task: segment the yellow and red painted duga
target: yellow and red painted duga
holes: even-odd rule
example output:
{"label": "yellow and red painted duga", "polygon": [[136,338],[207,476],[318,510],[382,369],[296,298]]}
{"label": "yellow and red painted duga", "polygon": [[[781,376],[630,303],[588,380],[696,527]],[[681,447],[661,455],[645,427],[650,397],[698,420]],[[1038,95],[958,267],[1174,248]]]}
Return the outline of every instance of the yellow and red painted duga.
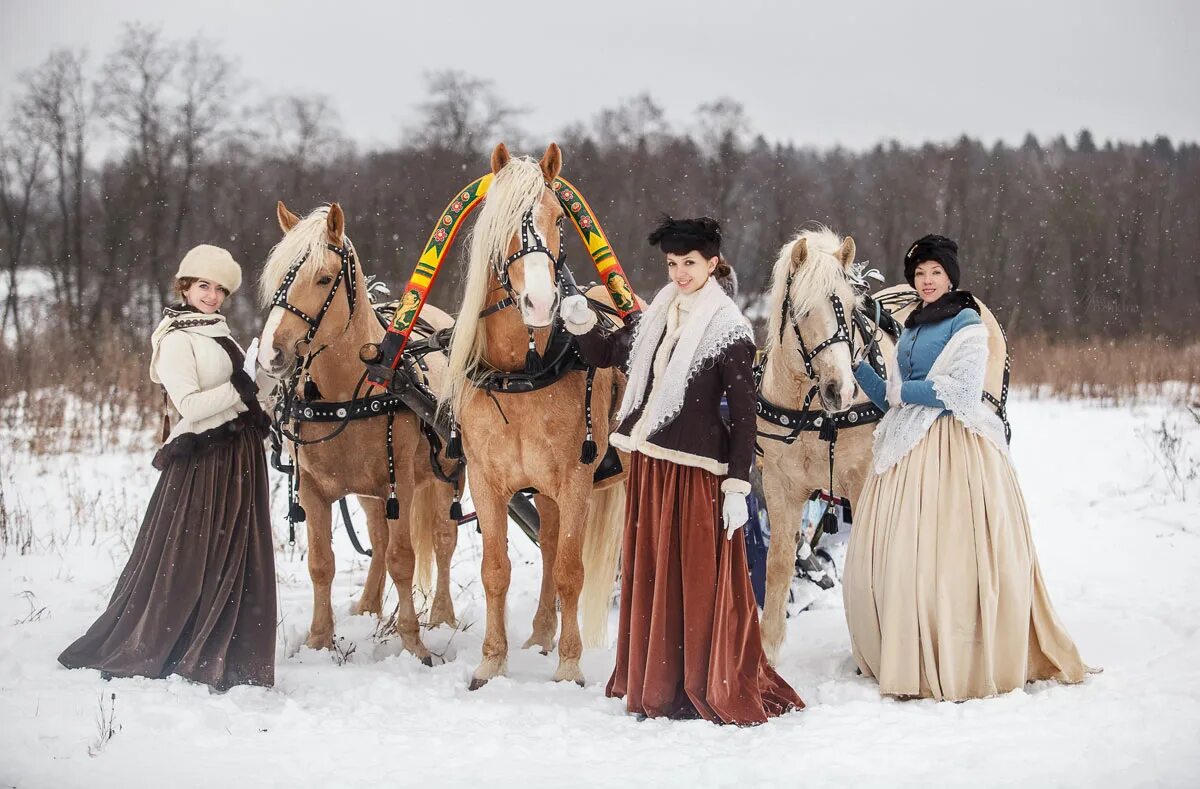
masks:
{"label": "yellow and red painted duga", "polygon": [[[469,215],[481,204],[492,182],[494,175],[490,173],[474,181],[458,192],[443,211],[401,296],[401,302],[379,348],[382,362],[387,368],[396,369],[414,326],[455,238]],[[641,310],[631,286],[601,226],[588,203],[576,187],[564,178],[558,177],[549,184],[580,236],[603,283],[611,295],[615,309],[621,319]],[[367,379],[375,386],[386,386],[386,381],[370,372]]]}

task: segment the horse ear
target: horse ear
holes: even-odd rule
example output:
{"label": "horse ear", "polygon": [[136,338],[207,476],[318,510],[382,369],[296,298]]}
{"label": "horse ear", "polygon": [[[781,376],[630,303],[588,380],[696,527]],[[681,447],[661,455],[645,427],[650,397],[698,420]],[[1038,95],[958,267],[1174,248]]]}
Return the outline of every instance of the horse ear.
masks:
{"label": "horse ear", "polygon": [[297,225],[301,220],[287,208],[282,200],[277,202],[277,217],[280,227],[285,234]]}
{"label": "horse ear", "polygon": [[330,242],[336,245],[341,245],[343,241],[344,235],[345,221],[344,214],[338,203],[334,202],[330,207],[327,216],[327,231]]}
{"label": "horse ear", "polygon": [[507,165],[511,158],[509,151],[503,142],[499,142],[493,150],[491,157],[491,170],[493,174],[497,174],[503,167]]}
{"label": "horse ear", "polygon": [[807,246],[807,239],[802,237],[794,243],[791,256],[791,267],[793,271],[803,264],[807,258],[808,253]]}
{"label": "horse ear", "polygon": [[856,251],[856,246],[854,241],[851,236],[846,236],[840,249],[836,255],[844,268],[848,268],[854,259]]}
{"label": "horse ear", "polygon": [[545,180],[548,182],[552,181],[560,174],[562,167],[562,157],[561,150],[556,143],[551,142],[548,146],[540,162],[540,166]]}

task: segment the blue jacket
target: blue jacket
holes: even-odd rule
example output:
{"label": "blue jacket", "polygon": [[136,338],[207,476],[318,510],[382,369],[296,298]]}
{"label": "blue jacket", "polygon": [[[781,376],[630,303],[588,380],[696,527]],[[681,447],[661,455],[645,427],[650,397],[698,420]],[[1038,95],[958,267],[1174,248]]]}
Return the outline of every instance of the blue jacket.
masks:
{"label": "blue jacket", "polygon": [[[945,404],[937,397],[932,384],[925,379],[936,359],[954,334],[964,327],[981,323],[980,315],[972,309],[963,309],[953,317],[934,323],[903,330],[897,345],[897,362],[902,381],[901,399],[905,402],[945,409]],[[853,369],[856,380],[874,404],[885,412],[889,406],[886,397],[886,383],[869,364],[860,364]]]}

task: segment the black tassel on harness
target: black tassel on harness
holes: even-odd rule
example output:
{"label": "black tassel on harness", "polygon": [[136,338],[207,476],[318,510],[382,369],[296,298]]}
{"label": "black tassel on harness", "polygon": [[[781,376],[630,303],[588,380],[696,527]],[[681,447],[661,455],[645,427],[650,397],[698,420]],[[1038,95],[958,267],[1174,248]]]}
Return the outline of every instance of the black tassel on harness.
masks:
{"label": "black tassel on harness", "polygon": [[450,507],[449,517],[457,522],[461,521],[463,517],[462,505],[456,495]]}
{"label": "black tassel on harness", "polygon": [[386,501],[385,510],[385,515],[388,520],[397,520],[400,516],[400,509],[399,502],[393,490]]}
{"label": "black tassel on harness", "polygon": [[525,368],[524,372],[528,375],[535,375],[540,374],[543,370],[543,360],[536,348],[536,343],[531,334],[525,362]]}
{"label": "black tassel on harness", "polygon": [[596,443],[593,438],[592,434],[589,432],[586,437],[581,449],[580,464],[589,465],[595,461],[598,455],[598,448]]}
{"label": "black tassel on harness", "polygon": [[835,417],[831,414],[826,413],[823,416],[819,431],[819,437],[821,441],[830,442],[836,440],[837,434],[837,427]]}
{"label": "black tassel on harness", "polygon": [[305,380],[303,387],[303,398],[307,401],[312,401],[321,399],[320,391],[314,381],[310,377]]}
{"label": "black tassel on harness", "polygon": [[306,513],[301,504],[297,501],[293,501],[289,507],[288,516],[289,523],[297,523],[306,521]]}
{"label": "black tassel on harness", "polygon": [[445,450],[445,455],[447,459],[455,460],[463,458],[463,448],[460,434],[456,426],[452,426],[450,430],[450,435]]}

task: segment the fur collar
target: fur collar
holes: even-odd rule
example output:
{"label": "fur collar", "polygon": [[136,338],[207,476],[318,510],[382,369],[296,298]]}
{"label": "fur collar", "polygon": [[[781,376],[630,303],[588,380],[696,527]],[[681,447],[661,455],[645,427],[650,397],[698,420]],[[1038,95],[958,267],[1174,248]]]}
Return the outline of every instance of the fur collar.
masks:
{"label": "fur collar", "polygon": [[191,334],[197,334],[215,339],[232,337],[225,316],[219,313],[205,314],[185,305],[176,305],[164,309],[162,319],[154,331],[151,338],[152,351],[150,368],[152,382],[159,383],[155,367],[161,343],[164,337],[173,332],[181,330]]}
{"label": "fur collar", "polygon": [[964,309],[973,309],[977,314],[981,312],[978,304],[970,292],[966,291],[953,290],[948,292],[931,304],[920,304],[906,319],[904,326],[910,329],[918,326],[936,323],[955,316]]}
{"label": "fur collar", "polygon": [[719,356],[727,347],[740,340],[754,341],[750,324],[716,280],[710,277],[691,303],[681,326],[679,337],[661,376],[655,378],[651,392],[647,392],[657,350],[665,334],[671,309],[681,294],[673,282],[660,290],[635,327],[629,365],[629,378],[617,419],[620,424],[648,399],[641,421],[648,436],[676,417],[682,408],[688,382],[711,360]]}

